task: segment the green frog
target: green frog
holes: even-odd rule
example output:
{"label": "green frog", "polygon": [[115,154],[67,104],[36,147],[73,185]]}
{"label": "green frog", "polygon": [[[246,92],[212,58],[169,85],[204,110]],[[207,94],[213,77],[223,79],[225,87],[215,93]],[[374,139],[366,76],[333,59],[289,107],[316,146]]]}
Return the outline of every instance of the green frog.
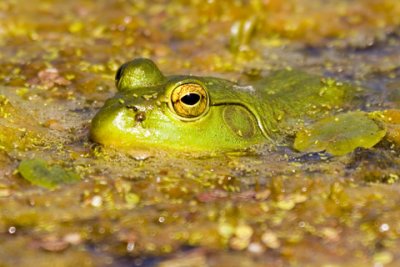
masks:
{"label": "green frog", "polygon": [[90,136],[93,141],[108,146],[129,149],[173,149],[181,151],[216,151],[239,150],[258,144],[284,144],[300,129],[311,122],[347,108],[356,95],[357,88],[330,78],[323,78],[300,71],[289,69],[280,70],[249,85],[243,85],[224,79],[213,77],[203,77],[187,75],[165,76],[152,60],[141,58],[123,64],[117,71],[115,80],[118,91],[114,97],[108,100],[92,120]]}

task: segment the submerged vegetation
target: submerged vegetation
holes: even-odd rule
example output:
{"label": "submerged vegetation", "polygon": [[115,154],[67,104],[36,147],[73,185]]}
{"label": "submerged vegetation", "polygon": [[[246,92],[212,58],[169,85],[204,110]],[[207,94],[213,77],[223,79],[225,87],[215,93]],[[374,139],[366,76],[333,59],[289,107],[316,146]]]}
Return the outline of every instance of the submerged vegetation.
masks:
{"label": "submerged vegetation", "polygon": [[[321,1],[293,0],[205,1],[187,0],[161,1],[72,1],[50,0],[39,1],[3,0],[0,4],[0,193],[0,265],[5,266],[208,266],[365,266],[398,266],[400,257],[399,131],[400,78],[400,3],[396,0]],[[151,57],[165,74],[192,74],[217,76],[244,83],[266,76],[272,71],[284,68],[295,68],[322,76],[333,77],[367,89],[358,99],[361,111],[346,121],[346,115],[337,115],[354,128],[365,119],[371,126],[367,145],[357,137],[356,146],[345,154],[329,150],[330,140],[336,136],[325,136],[325,146],[310,150],[302,146],[315,144],[307,134],[292,137],[301,153],[288,146],[261,146],[242,151],[209,155],[174,154],[164,150],[152,155],[144,151],[130,153],[100,146],[88,140],[90,121],[105,101],[115,93],[114,75],[120,64],[137,57]],[[308,128],[303,131],[323,131],[324,121],[318,128]],[[384,133],[388,137],[378,143]]]}

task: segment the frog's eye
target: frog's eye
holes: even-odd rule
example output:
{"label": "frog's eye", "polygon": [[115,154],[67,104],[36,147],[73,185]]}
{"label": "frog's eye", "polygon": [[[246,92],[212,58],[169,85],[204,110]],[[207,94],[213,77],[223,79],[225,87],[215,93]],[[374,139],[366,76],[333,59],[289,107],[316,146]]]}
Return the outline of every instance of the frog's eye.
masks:
{"label": "frog's eye", "polygon": [[139,58],[123,64],[117,71],[115,77],[115,81],[118,91],[130,91],[135,90],[146,87],[150,87],[158,85],[164,82],[165,78],[154,62],[149,59],[143,58]]}
{"label": "frog's eye", "polygon": [[171,105],[174,112],[180,117],[188,119],[195,118],[203,114],[207,111],[208,105],[208,96],[206,91],[200,84],[194,83],[187,83],[178,86],[174,89],[171,95]]}

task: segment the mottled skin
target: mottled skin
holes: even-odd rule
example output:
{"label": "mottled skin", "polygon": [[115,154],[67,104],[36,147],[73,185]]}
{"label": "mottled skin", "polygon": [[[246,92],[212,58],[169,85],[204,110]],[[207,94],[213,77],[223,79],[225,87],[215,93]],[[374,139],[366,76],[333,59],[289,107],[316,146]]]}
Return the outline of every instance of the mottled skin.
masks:
{"label": "mottled skin", "polygon": [[[109,99],[93,119],[90,134],[93,141],[109,146],[120,148],[174,149],[184,151],[202,151],[242,149],[259,143],[282,143],[285,137],[292,134],[305,123],[327,115],[342,108],[352,99],[354,88],[330,79],[321,79],[320,77],[293,70],[285,70],[279,71],[251,85],[243,86],[221,78],[189,76],[164,76],[153,62],[147,59],[136,59],[121,66],[116,75],[116,84],[119,91],[113,98]],[[198,91],[191,93],[192,87]],[[187,114],[176,114],[182,111]],[[177,98],[172,97],[176,94]]]}

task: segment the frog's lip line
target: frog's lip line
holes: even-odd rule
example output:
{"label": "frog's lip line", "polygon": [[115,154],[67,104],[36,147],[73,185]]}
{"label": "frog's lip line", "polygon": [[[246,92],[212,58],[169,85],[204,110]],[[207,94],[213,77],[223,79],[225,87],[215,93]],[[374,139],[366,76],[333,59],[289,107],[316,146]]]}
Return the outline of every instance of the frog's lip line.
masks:
{"label": "frog's lip line", "polygon": [[215,106],[232,105],[238,105],[243,107],[246,109],[253,115],[257,122],[258,126],[265,138],[269,140],[270,142],[274,143],[274,141],[268,134],[262,123],[261,118],[250,108],[245,104],[241,103],[243,102],[230,101],[228,102],[213,103],[211,106]]}

